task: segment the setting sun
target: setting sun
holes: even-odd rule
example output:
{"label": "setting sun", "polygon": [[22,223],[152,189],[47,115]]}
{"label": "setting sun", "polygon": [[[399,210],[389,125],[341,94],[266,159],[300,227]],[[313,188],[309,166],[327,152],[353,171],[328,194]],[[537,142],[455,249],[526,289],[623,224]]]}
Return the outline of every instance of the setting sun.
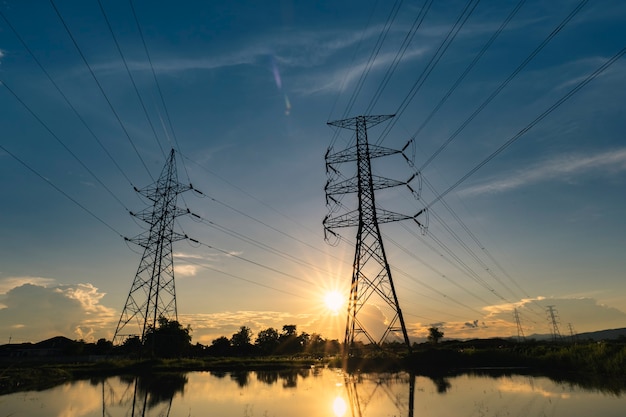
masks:
{"label": "setting sun", "polygon": [[326,308],[336,315],[341,308],[343,304],[343,299],[342,294],[337,291],[331,291],[326,293],[324,297],[324,301]]}

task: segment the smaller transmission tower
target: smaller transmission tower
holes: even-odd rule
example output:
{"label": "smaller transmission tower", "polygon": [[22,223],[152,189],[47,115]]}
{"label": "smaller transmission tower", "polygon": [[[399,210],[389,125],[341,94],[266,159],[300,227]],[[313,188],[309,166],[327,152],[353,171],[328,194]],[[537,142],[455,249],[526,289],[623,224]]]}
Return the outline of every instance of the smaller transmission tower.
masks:
{"label": "smaller transmission tower", "polygon": [[[391,333],[401,333],[402,339],[410,352],[410,344],[406,327],[392,278],[391,270],[385,252],[379,224],[409,219],[416,219],[424,210],[413,216],[403,215],[375,207],[375,191],[397,186],[406,185],[413,191],[409,183],[418,175],[415,174],[403,182],[372,175],[371,159],[402,153],[402,151],[370,145],[367,138],[367,129],[391,118],[393,115],[363,116],[331,122],[330,125],[355,131],[356,145],[334,153],[329,149],[326,155],[326,169],[330,177],[325,187],[327,202],[338,210],[343,208],[340,201],[343,196],[349,194],[357,194],[358,208],[342,214],[336,214],[333,208],[323,221],[325,232],[337,236],[333,229],[357,226],[357,234],[344,343],[344,356],[351,354],[358,337],[363,336],[372,344],[380,347]],[[339,179],[338,165],[347,162],[356,162],[356,175],[347,179]],[[368,312],[366,306],[371,307]]]}
{"label": "smaller transmission tower", "polygon": [[516,323],[517,329],[518,341],[522,342],[523,341],[525,340],[525,337],[521,323],[519,315],[517,308],[515,308],[514,311],[514,318]]}
{"label": "smaller transmission tower", "polygon": [[113,343],[121,343],[129,337],[138,336],[143,344],[148,327],[156,328],[158,319],[163,317],[169,320],[178,320],[175,287],[172,242],[187,238],[174,231],[174,219],[180,215],[187,214],[187,210],[179,209],[176,205],[177,197],[180,193],[191,189],[191,185],[179,184],[177,177],[174,149],[172,149],[160,176],[154,184],[136,191],[151,201],[154,205],[138,213],[130,213],[148,224],[148,231],[128,240],[144,248],[143,254],[114,335]]}
{"label": "smaller transmission tower", "polygon": [[548,318],[551,324],[553,341],[557,341],[561,340],[561,336],[558,325],[558,314],[554,305],[549,305],[551,306],[547,306],[547,310]]}
{"label": "smaller transmission tower", "polygon": [[568,327],[570,335],[570,339],[572,343],[576,343],[577,339],[577,334],[574,329],[572,324],[570,323],[568,323]]}

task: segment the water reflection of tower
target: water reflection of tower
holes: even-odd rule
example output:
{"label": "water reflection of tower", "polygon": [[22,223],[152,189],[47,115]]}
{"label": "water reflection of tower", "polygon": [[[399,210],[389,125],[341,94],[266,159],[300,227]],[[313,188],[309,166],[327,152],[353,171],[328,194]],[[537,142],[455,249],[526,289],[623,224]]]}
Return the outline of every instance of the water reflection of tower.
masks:
{"label": "water reflection of tower", "polygon": [[[352,375],[348,374],[344,374],[344,383],[351,417],[368,417],[368,407],[371,403],[375,395],[382,392],[386,397],[393,404],[399,415],[404,416],[413,417],[414,412],[415,382],[416,378],[414,373],[408,374],[391,374],[387,375],[375,374],[356,374]],[[401,395],[392,389],[392,385],[397,385],[398,383],[408,385],[408,396]],[[339,406],[340,402],[336,400],[332,407],[336,417],[343,417],[346,410]]]}
{"label": "water reflection of tower", "polygon": [[165,375],[146,375],[127,378],[120,378],[121,394],[116,391],[109,379],[102,379],[102,393],[103,417],[110,416],[109,408],[119,408],[124,410],[124,414],[133,417],[149,417],[150,415],[168,417],[170,413],[173,399],[176,394],[184,392],[184,388],[188,380],[184,374],[169,374]]}

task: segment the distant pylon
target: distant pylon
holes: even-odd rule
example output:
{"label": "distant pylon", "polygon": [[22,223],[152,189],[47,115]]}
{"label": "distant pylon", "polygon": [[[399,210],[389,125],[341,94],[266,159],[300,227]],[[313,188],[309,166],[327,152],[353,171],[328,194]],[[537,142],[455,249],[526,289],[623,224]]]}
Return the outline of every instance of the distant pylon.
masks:
{"label": "distant pylon", "polygon": [[[408,219],[413,219],[422,226],[416,219],[424,210],[413,216],[408,216],[377,208],[375,202],[375,191],[395,186],[406,185],[413,191],[409,183],[416,177],[415,173],[408,181],[402,182],[372,175],[371,159],[403,152],[368,144],[367,129],[393,117],[392,115],[362,116],[327,123],[331,125],[356,131],[356,145],[335,153],[326,152],[326,167],[330,177],[325,188],[327,203],[341,206],[338,196],[356,193],[358,200],[358,209],[339,215],[331,216],[335,210],[331,209],[331,213],[323,221],[325,231],[337,237],[334,228],[358,226],[344,342],[344,356],[352,353],[356,339],[362,334],[372,344],[379,346],[386,341],[390,333],[402,332],[402,339],[410,352],[410,344],[404,319],[401,311],[382,240],[379,224]],[[335,166],[347,162],[357,162],[356,176],[340,181],[338,177],[339,171]],[[362,309],[367,305],[371,306],[379,317],[367,319],[367,312]],[[373,319],[377,320],[377,333],[373,328]]]}
{"label": "distant pylon", "polygon": [[574,343],[576,342],[577,336],[575,331],[571,323],[568,323],[568,327],[570,335],[571,342]]}
{"label": "distant pylon", "polygon": [[525,337],[521,323],[519,315],[517,308],[515,308],[514,311],[514,316],[517,327],[517,331],[518,339],[520,342],[525,340]]}
{"label": "distant pylon", "polygon": [[547,310],[548,318],[551,324],[553,341],[557,341],[561,339],[561,336],[558,325],[558,314],[556,310],[554,305],[549,305],[551,306],[547,306]]}
{"label": "distant pylon", "polygon": [[188,212],[178,208],[176,204],[178,194],[191,189],[191,185],[182,185],[178,181],[173,148],[159,178],[151,185],[136,191],[153,202],[152,206],[138,213],[130,213],[148,224],[148,231],[128,240],[144,248],[143,254],[114,335],[113,343],[120,343],[129,337],[138,336],[143,344],[147,329],[151,326],[156,329],[158,319],[162,317],[172,320],[178,320],[174,275],[172,242],[187,238],[173,230],[175,218]]}

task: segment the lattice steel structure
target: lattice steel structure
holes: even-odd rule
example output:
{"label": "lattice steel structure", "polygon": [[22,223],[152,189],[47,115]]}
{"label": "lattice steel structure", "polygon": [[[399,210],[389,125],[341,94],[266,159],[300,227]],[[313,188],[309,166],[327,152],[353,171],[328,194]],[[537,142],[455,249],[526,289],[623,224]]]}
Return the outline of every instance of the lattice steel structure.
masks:
{"label": "lattice steel structure", "polygon": [[519,341],[525,341],[525,337],[521,323],[521,322],[517,308],[515,308],[514,311],[514,318],[516,323],[517,329],[518,342]]}
{"label": "lattice steel structure", "polygon": [[[416,177],[415,173],[408,181],[399,181],[372,175],[371,159],[401,153],[401,151],[368,144],[367,129],[391,118],[392,114],[376,116],[363,116],[331,122],[328,125],[354,130],[356,135],[356,144],[333,154],[330,149],[326,154],[326,170],[331,175],[325,187],[327,203],[340,206],[341,195],[357,193],[358,208],[340,215],[333,215],[334,209],[323,221],[325,233],[335,235],[334,229],[357,226],[357,234],[344,343],[344,356],[353,353],[356,341],[362,334],[370,343],[380,347],[391,333],[400,333],[408,351],[410,346],[407,330],[393,282],[380,231],[379,224],[409,219],[416,219],[424,210],[413,216],[408,216],[375,207],[375,191],[387,188],[405,185],[412,189],[409,183]],[[337,165],[355,161],[357,165],[356,175],[341,181]],[[378,310],[384,317],[384,329],[381,325],[382,320],[373,324],[365,311],[366,304]]]}
{"label": "lattice steel structure", "polygon": [[178,182],[174,150],[172,149],[159,178],[153,184],[142,189],[134,189],[139,193],[151,201],[153,205],[138,213],[130,213],[148,224],[148,231],[128,240],[144,248],[142,257],[115,332],[113,343],[120,343],[129,337],[138,336],[143,344],[147,329],[151,326],[156,329],[158,319],[162,317],[172,320],[177,320],[177,310],[172,245],[174,241],[185,239],[186,237],[174,231],[174,218],[189,212],[176,206],[177,198],[180,193],[191,189],[191,185],[185,185]]}
{"label": "lattice steel structure", "polygon": [[547,306],[546,312],[548,316],[548,320],[551,326],[551,330],[553,341],[561,341],[561,334],[559,330],[559,325],[558,314],[554,305]]}

